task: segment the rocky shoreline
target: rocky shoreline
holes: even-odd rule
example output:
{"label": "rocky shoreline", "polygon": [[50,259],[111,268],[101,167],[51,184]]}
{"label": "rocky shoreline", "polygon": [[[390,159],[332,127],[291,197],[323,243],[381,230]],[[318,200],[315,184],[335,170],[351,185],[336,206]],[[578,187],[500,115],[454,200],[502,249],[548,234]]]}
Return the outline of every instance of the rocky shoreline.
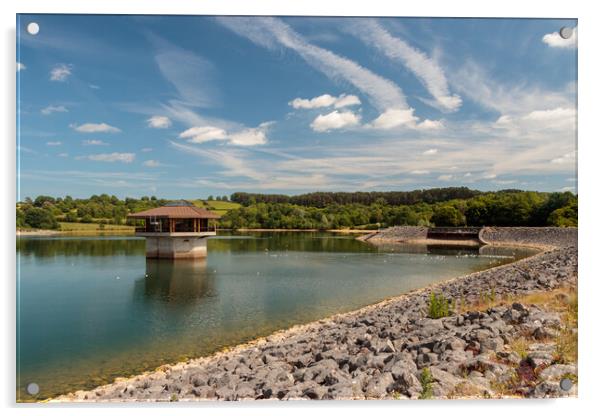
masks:
{"label": "rocky shoreline", "polygon": [[[544,231],[509,229],[488,229],[484,237],[497,244],[506,244],[513,239],[514,244],[545,247],[545,251],[525,259],[437,284],[351,312],[292,328],[211,356],[173,365],[165,365],[153,372],[117,381],[90,391],[80,391],[58,397],[51,401],[147,401],[353,399],[540,397],[576,396],[577,366],[559,347],[561,338],[566,334],[576,337],[576,329],[568,326],[562,309],[553,308],[547,303],[532,303],[527,296],[540,293],[553,295],[553,305],[567,306],[577,282],[577,229]],[[450,315],[439,318],[429,317],[433,293],[445,299],[451,310]],[[572,385],[567,391],[560,388],[560,379],[570,380]],[[374,234],[367,242],[391,242],[391,238],[375,238]]]}

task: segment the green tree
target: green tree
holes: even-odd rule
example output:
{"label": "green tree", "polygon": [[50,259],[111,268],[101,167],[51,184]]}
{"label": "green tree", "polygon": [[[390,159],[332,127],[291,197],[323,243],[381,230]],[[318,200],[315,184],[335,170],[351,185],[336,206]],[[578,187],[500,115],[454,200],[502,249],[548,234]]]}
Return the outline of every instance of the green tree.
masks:
{"label": "green tree", "polygon": [[58,229],[58,223],[53,215],[47,210],[42,208],[32,207],[25,212],[24,220],[26,224],[33,228],[46,229]]}
{"label": "green tree", "polygon": [[431,220],[436,226],[462,226],[466,224],[466,219],[464,215],[457,209],[452,206],[448,205],[444,205],[435,208],[432,215]]}
{"label": "green tree", "polygon": [[76,212],[70,211],[65,215],[65,218],[64,218],[66,222],[77,222],[78,219],[77,214]]}
{"label": "green tree", "polygon": [[578,210],[577,203],[575,202],[571,204],[562,208],[559,208],[553,211],[549,216],[547,222],[548,225],[559,227],[578,227]]}

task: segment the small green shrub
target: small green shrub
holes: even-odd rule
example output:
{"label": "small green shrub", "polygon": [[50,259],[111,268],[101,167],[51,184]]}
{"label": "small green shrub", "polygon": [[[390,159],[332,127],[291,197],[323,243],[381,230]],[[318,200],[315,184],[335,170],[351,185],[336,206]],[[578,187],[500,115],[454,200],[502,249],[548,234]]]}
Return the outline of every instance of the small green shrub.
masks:
{"label": "small green shrub", "polygon": [[429,367],[424,367],[420,375],[420,381],[422,388],[422,392],[419,397],[419,399],[429,399],[433,397],[433,386],[432,388],[433,380]]}
{"label": "small green shrub", "polygon": [[450,301],[441,294],[437,295],[433,291],[430,296],[428,308],[428,316],[433,319],[437,319],[445,317],[450,316],[453,309],[455,305],[450,306]]}

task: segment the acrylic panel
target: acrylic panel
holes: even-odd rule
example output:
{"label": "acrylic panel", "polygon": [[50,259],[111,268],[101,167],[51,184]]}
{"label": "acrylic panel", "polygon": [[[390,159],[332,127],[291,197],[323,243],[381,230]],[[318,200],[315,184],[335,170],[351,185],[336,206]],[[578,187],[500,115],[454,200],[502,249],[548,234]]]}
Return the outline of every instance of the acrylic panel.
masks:
{"label": "acrylic panel", "polygon": [[17,308],[17,402],[168,402],[172,401],[540,398],[577,397],[577,20],[549,19],[274,17],[17,14]]}

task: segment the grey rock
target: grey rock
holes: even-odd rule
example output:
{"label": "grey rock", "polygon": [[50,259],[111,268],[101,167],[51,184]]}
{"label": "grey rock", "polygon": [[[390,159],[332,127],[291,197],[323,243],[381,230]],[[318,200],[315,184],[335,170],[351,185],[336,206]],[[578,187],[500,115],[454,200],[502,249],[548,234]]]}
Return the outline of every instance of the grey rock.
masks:
{"label": "grey rock", "polygon": [[367,398],[374,398],[378,399],[382,398],[386,396],[390,387],[392,387],[394,383],[394,379],[390,373],[386,373],[372,379],[367,385],[365,389],[365,394]]}
{"label": "grey rock", "polygon": [[577,375],[577,368],[575,365],[555,364],[544,369],[539,375],[541,379],[546,380],[555,380],[559,381],[560,379],[568,374],[573,375]]}

